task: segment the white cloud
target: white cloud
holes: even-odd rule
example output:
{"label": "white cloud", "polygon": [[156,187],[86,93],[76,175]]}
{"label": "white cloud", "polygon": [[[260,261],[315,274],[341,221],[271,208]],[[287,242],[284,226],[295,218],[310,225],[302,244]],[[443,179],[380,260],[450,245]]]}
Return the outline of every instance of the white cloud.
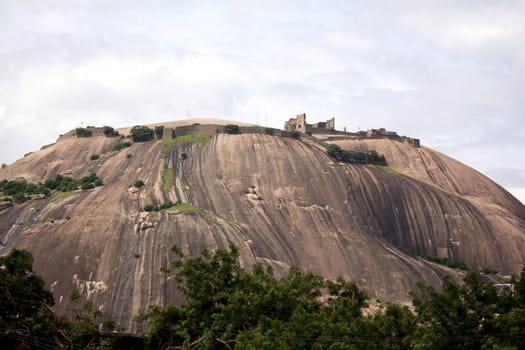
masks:
{"label": "white cloud", "polygon": [[508,191],[515,197],[519,200],[525,205],[525,187],[521,187],[523,188],[509,188]]}
{"label": "white cloud", "polygon": [[371,49],[376,47],[376,42],[371,38],[364,35],[350,32],[343,32],[338,31],[334,32],[326,33],[325,38],[327,42],[339,48],[352,49],[367,51]]}
{"label": "white cloud", "polygon": [[[525,117],[521,101],[525,93],[525,36],[524,32],[525,4],[521,1],[464,1],[460,2],[403,0],[395,3],[380,0],[363,3],[340,1],[294,3],[277,1],[254,2],[222,1],[187,2],[118,0],[114,1],[0,1],[0,97],[0,162],[11,162],[81,123],[120,126],[186,117],[187,111],[194,117],[215,117],[267,124],[281,128],[284,120],[304,111],[312,122],[335,116],[338,127],[350,130],[383,127],[414,137],[490,174],[493,168],[508,169],[525,147],[525,140],[514,134],[525,127]],[[516,173],[500,170],[492,172],[506,186],[525,187]],[[13,138],[22,129],[35,136],[29,145]],[[516,165],[521,172],[525,165]]]}

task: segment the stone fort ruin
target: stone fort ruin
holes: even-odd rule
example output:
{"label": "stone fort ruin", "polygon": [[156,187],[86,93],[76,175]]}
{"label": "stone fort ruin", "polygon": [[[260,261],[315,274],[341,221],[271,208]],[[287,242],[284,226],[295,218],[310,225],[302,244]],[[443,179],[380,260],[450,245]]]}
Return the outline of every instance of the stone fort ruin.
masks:
{"label": "stone fort ruin", "polygon": [[332,118],[324,122],[319,122],[312,124],[308,124],[306,121],[306,113],[297,115],[295,118],[291,118],[285,122],[284,131],[291,132],[297,131],[302,133],[323,134],[325,135],[319,135],[326,141],[338,139],[355,139],[378,138],[387,138],[404,142],[409,144],[414,147],[420,147],[420,140],[418,139],[405,136],[400,136],[394,131],[388,131],[384,128],[376,129],[370,129],[366,131],[351,132],[343,131],[335,130],[335,118]]}
{"label": "stone fort ruin", "polygon": [[296,131],[304,133],[310,132],[314,132],[318,133],[320,132],[335,131],[335,118],[332,118],[324,122],[320,122],[313,124],[306,124],[306,114],[304,113],[298,115],[294,118],[290,118],[287,122],[285,122],[284,130],[291,132]]}

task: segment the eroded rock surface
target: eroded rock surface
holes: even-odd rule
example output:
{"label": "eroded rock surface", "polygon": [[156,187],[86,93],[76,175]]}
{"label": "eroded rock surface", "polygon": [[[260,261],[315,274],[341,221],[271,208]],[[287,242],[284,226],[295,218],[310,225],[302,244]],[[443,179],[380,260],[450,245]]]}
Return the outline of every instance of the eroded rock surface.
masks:
{"label": "eroded rock surface", "polygon": [[[343,277],[354,280],[374,298],[403,301],[408,299],[407,293],[419,281],[438,284],[441,274],[454,271],[417,259],[420,254],[449,257],[466,262],[471,267],[487,267],[505,273],[517,273],[524,264],[525,238],[525,208],[507,192],[487,178],[462,164],[427,148],[417,148],[392,140],[342,140],[335,142],[347,149],[374,149],[383,154],[395,173],[364,165],[342,164],[327,155],[322,144],[307,135],[299,139],[267,134],[254,130],[236,135],[212,132],[210,141],[178,145],[167,151],[159,142],[136,143],[118,152],[111,152],[112,146],[123,141],[98,134],[88,138],[76,138],[72,132],[62,136],[56,143],[29,155],[0,171],[0,180],[23,176],[29,181],[42,181],[57,174],[81,177],[95,171],[104,181],[104,186],[89,191],[77,191],[65,198],[36,200],[20,205],[0,207],[0,251],[5,254],[12,247],[29,249],[34,255],[36,272],[42,275],[55,294],[58,311],[71,309],[69,295],[74,288],[130,330],[134,330],[132,317],[152,304],[163,304],[181,299],[175,283],[159,270],[173,258],[169,248],[176,243],[187,256],[195,255],[202,249],[225,248],[231,241],[240,248],[242,265],[248,267],[256,263],[270,264],[280,273],[294,264],[329,278]],[[147,204],[159,205],[168,201],[190,203],[199,210],[147,212],[141,210]],[[130,184],[140,179],[146,184],[142,189],[130,189]],[[200,125],[193,130],[219,130],[220,126]],[[102,155],[96,160],[89,160],[93,152]],[[452,249],[447,245],[450,240],[456,242]]]}

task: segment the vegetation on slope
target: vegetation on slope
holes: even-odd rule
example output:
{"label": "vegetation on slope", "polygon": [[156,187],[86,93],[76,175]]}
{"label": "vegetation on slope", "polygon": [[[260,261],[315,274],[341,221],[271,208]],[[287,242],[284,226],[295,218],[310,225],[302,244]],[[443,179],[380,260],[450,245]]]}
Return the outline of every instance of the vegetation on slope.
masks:
{"label": "vegetation on slope", "polygon": [[193,212],[200,211],[200,209],[196,207],[189,203],[185,203],[180,201],[178,201],[174,203],[170,201],[167,202],[160,205],[153,205],[151,204],[144,206],[143,210],[149,212],[155,211],[170,210],[176,210],[180,212]]}
{"label": "vegetation on slope", "polygon": [[446,266],[451,268],[455,268],[460,270],[467,271],[469,270],[469,268],[464,262],[456,260],[452,260],[447,258],[442,258],[435,256],[421,256],[419,257],[423,259],[429,261]]}
{"label": "vegetation on slope", "polygon": [[135,126],[131,128],[130,133],[132,138],[134,142],[143,142],[153,140],[155,133],[154,129],[152,129],[146,126]]}
{"label": "vegetation on slope", "polygon": [[115,144],[112,148],[112,152],[113,151],[117,152],[125,148],[127,148],[131,146],[131,142],[127,141],[119,143]]}
{"label": "vegetation on slope", "polygon": [[342,149],[336,144],[329,144],[326,146],[328,154],[340,161],[345,162],[351,163],[370,164],[387,165],[386,159],[383,155],[379,155],[376,151],[372,150],[367,152],[350,151]]}
{"label": "vegetation on slope", "polygon": [[29,200],[31,195],[43,195],[47,196],[54,190],[62,192],[69,192],[78,189],[82,189],[84,190],[93,188],[104,185],[102,179],[97,176],[96,173],[92,173],[87,176],[77,179],[61,175],[49,179],[42,183],[38,183],[36,184],[28,182],[24,179],[10,180],[6,180],[0,181],[0,194],[4,196],[3,199],[21,203]]}
{"label": "vegetation on slope", "polygon": [[197,132],[192,134],[184,135],[175,137],[175,138],[163,140],[160,143],[163,147],[165,151],[171,151],[175,147],[179,145],[188,144],[195,142],[208,142],[211,138],[211,134]]}
{"label": "vegetation on slope", "polygon": [[161,172],[162,185],[163,189],[167,192],[171,189],[173,185],[175,180],[174,173],[173,169],[169,168],[165,169],[162,169]]}

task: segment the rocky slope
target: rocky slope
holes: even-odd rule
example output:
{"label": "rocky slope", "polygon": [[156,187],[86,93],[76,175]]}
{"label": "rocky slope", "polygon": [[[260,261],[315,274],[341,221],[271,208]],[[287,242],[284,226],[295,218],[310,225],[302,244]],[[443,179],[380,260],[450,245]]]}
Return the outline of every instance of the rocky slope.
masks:
{"label": "rocky slope", "polygon": [[[174,282],[159,270],[171,260],[170,247],[177,243],[186,255],[195,255],[203,248],[226,247],[230,241],[240,247],[242,264],[248,267],[255,263],[270,264],[279,272],[295,264],[329,278],[341,276],[354,280],[374,298],[403,301],[418,281],[437,284],[442,274],[456,272],[416,258],[420,255],[449,257],[466,262],[471,267],[487,267],[506,273],[517,273],[525,263],[525,207],[500,187],[482,175],[462,164],[425,147],[418,148],[390,139],[353,140],[340,138],[329,141],[348,149],[374,149],[385,156],[392,170],[355,164],[340,164],[328,155],[320,141],[304,134],[300,139],[264,133],[266,129],[246,126],[238,136],[222,133],[222,122],[213,121],[197,126],[193,120],[162,125],[178,127],[188,124],[185,133],[210,133],[210,140],[185,143],[166,148],[160,141],[135,144],[118,152],[110,151],[121,139],[104,136],[98,129],[91,138],[78,138],[72,132],[60,137],[56,143],[31,154],[0,171],[0,180],[21,177],[33,182],[42,181],[58,174],[80,177],[95,171],[104,181],[104,186],[59,197],[43,199],[9,207],[0,207],[0,253],[6,253],[11,247],[26,248],[34,254],[36,271],[41,274],[55,294],[58,310],[71,310],[69,295],[74,288],[127,328],[134,329],[132,317],[152,304],[163,304],[179,299]],[[169,210],[145,212],[141,209],[148,204],[158,205],[168,201],[190,203],[199,210],[189,212]],[[146,185],[137,190],[128,186],[140,178]],[[98,160],[89,160],[93,152],[102,155]]]}

